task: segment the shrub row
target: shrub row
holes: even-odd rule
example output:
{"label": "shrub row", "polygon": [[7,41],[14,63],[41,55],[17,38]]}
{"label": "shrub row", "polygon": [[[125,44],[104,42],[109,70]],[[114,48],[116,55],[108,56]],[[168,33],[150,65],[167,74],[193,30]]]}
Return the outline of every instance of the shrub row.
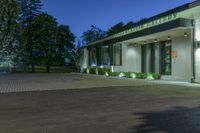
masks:
{"label": "shrub row", "polygon": [[[85,69],[84,69],[83,73],[91,74],[104,75],[111,73],[111,68],[87,68]],[[108,74],[108,76],[109,76],[109,75]]]}
{"label": "shrub row", "polygon": [[111,69],[109,68],[86,68],[83,73],[91,74],[104,75],[109,76],[113,76],[122,78],[123,77],[137,79],[150,79],[152,80],[161,79],[161,75],[160,74],[152,73],[143,73],[127,72],[111,72]]}

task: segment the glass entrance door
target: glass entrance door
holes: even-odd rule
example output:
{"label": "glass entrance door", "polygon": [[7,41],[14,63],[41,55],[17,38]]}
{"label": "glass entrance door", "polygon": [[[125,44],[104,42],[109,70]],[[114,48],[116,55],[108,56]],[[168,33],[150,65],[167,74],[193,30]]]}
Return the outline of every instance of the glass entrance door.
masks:
{"label": "glass entrance door", "polygon": [[171,64],[172,66],[171,61],[171,51],[172,47],[171,49],[171,43],[170,42],[166,42],[164,48],[164,70],[163,74],[167,75],[171,75]]}

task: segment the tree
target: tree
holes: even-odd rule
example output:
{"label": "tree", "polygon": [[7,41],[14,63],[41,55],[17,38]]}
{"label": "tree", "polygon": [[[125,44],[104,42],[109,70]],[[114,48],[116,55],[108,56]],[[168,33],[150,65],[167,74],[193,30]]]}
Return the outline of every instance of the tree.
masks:
{"label": "tree", "polygon": [[34,50],[34,41],[32,37],[33,30],[36,30],[29,27],[32,23],[35,17],[36,17],[41,14],[41,9],[42,7],[41,0],[18,0],[19,10],[19,17],[18,21],[22,24],[21,29],[22,27],[20,34],[21,32],[21,39],[18,40],[21,40],[20,44],[25,47],[21,47],[25,50],[22,51],[27,51],[25,52],[29,54],[24,54],[23,56],[23,60],[28,60],[24,58],[28,58],[29,61],[32,67],[32,72],[36,71],[35,70],[35,59],[34,55],[36,54]]}
{"label": "tree", "polygon": [[57,51],[56,58],[57,56],[57,61],[60,65],[64,65],[66,63],[65,60],[66,59],[70,61],[72,61],[74,59],[74,55],[75,45],[74,46],[75,37],[74,35],[70,30],[69,26],[61,25],[59,26],[58,26],[57,30],[56,43],[57,47]]}
{"label": "tree", "polygon": [[75,49],[75,51],[73,55],[74,55],[73,61],[76,68],[76,70],[77,68],[80,73],[81,58],[82,60],[83,52],[83,47],[82,49],[83,45],[84,44],[82,44],[80,39],[78,39],[77,42]]}
{"label": "tree", "polygon": [[41,14],[42,5],[41,0],[18,0],[19,12],[19,19],[18,19],[25,27],[29,25],[30,25],[34,18]]}
{"label": "tree", "polygon": [[46,66],[46,72],[50,72],[50,68],[53,64],[56,58],[58,51],[59,53],[56,41],[56,35],[57,27],[57,23],[55,18],[45,13],[42,13],[42,14],[35,18],[32,23],[28,28],[28,31],[32,31],[32,39],[34,40],[33,42],[32,49],[33,47],[32,51],[34,51],[34,54],[35,60],[40,61]]}
{"label": "tree", "polygon": [[106,36],[106,32],[99,28],[93,25],[91,25],[89,30],[88,30],[82,34],[81,38],[82,38],[84,44],[85,44],[96,41],[105,37]]}
{"label": "tree", "polygon": [[16,22],[18,10],[16,1],[14,0],[1,0],[0,3],[1,7],[0,5],[0,59],[3,60],[6,58],[10,57],[10,60],[12,60],[14,53],[16,41],[15,36],[16,38],[16,28],[17,24]]}
{"label": "tree", "polygon": [[110,28],[107,32],[107,35],[110,36],[123,31],[125,29],[124,26],[123,22],[119,22],[121,23],[118,23]]}
{"label": "tree", "polygon": [[125,25],[124,26],[124,30],[127,30],[134,27],[135,25],[135,23],[131,21],[129,22]]}

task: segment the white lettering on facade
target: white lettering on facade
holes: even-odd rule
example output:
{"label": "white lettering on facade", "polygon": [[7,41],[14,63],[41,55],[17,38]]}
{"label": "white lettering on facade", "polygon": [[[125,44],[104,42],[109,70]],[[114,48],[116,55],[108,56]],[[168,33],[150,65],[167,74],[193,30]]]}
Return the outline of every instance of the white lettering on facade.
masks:
{"label": "white lettering on facade", "polygon": [[154,20],[150,22],[136,27],[122,32],[115,35],[114,34],[114,38],[126,35],[132,33],[143,30],[148,28],[162,24],[176,19],[178,15],[178,13],[174,13],[174,14],[166,16],[162,18],[155,20]]}

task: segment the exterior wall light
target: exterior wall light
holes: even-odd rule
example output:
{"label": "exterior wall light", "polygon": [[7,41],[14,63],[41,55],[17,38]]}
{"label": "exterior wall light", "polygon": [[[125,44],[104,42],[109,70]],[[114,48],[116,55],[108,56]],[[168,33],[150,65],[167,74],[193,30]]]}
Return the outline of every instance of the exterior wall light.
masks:
{"label": "exterior wall light", "polygon": [[185,31],[184,36],[185,37],[189,36],[188,35]]}
{"label": "exterior wall light", "polygon": [[196,53],[197,60],[198,59],[200,59],[200,48],[197,48]]}
{"label": "exterior wall light", "polygon": [[111,72],[114,72],[114,66],[111,66]]}
{"label": "exterior wall light", "polygon": [[158,39],[155,39],[154,42],[158,42]]}
{"label": "exterior wall light", "polygon": [[168,40],[171,40],[171,38],[172,37],[168,36]]}
{"label": "exterior wall light", "polygon": [[145,40],[143,44],[146,44],[146,42]]}

